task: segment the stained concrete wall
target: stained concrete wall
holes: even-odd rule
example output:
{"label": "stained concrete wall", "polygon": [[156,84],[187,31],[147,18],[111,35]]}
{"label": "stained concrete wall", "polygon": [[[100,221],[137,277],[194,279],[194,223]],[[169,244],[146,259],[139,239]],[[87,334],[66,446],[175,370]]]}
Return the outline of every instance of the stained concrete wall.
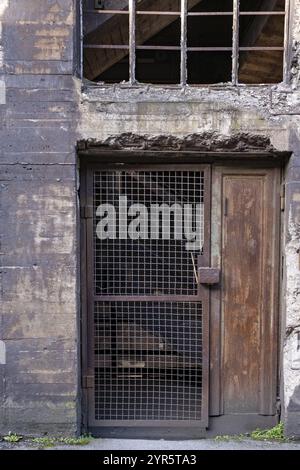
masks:
{"label": "stained concrete wall", "polygon": [[0,90],[0,188],[1,206],[0,210],[1,262],[0,339],[4,342],[6,350],[6,364],[0,363],[0,433],[14,431],[27,433],[73,431],[77,429],[78,412],[77,291],[77,274],[78,270],[76,253],[77,235],[76,206],[77,202],[75,136],[74,130],[78,96],[74,75],[74,35],[75,13],[73,0],[0,0],[1,37]]}
{"label": "stained concrete wall", "polygon": [[1,198],[0,221],[2,277],[1,292],[0,340],[6,349],[6,364],[0,363],[0,433],[10,429],[25,432],[71,432],[77,428],[80,417],[78,382],[79,369],[77,344],[78,340],[78,225],[76,220],[77,190],[75,145],[77,140],[95,138],[98,142],[125,132],[154,135],[169,134],[182,137],[192,133],[217,132],[224,139],[242,132],[269,137],[274,148],[293,152],[286,173],[286,199],[284,249],[283,327],[282,350],[283,363],[282,382],[283,416],[286,421],[288,433],[300,435],[300,373],[297,332],[300,327],[300,278],[299,263],[300,233],[300,152],[299,134],[300,116],[299,58],[300,50],[300,0],[295,0],[292,18],[293,63],[291,69],[291,84],[266,87],[242,87],[218,86],[177,89],[165,87],[137,86],[85,87],[81,93],[81,81],[75,77],[77,61],[74,52],[76,41],[76,2],[71,0],[22,0],[1,0],[0,15],[2,25],[0,83],[1,143],[0,158]]}

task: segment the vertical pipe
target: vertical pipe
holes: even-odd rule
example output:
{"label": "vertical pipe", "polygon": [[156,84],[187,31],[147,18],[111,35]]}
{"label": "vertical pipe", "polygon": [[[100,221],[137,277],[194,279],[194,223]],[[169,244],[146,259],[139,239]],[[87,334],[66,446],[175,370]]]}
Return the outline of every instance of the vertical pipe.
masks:
{"label": "vertical pipe", "polygon": [[136,0],[129,0],[129,81],[132,86],[136,81],[135,73],[136,69]]}
{"label": "vertical pipe", "polygon": [[232,84],[237,86],[238,80],[239,55],[239,0],[233,0],[233,24],[232,47]]}
{"label": "vertical pipe", "polygon": [[291,48],[290,39],[290,17],[291,11],[293,0],[286,0],[285,3],[285,13],[284,36],[284,44],[283,67],[283,81],[284,85],[289,83],[290,55],[290,46]]}
{"label": "vertical pipe", "polygon": [[180,75],[180,81],[182,86],[185,86],[187,81],[187,0],[181,0],[181,44],[180,42],[181,50],[181,54]]}

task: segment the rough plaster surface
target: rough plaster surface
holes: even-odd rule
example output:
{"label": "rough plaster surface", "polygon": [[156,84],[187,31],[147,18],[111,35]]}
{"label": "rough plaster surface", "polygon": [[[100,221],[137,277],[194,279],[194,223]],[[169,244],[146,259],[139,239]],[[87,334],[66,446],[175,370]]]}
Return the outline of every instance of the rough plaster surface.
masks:
{"label": "rough plaster surface", "polygon": [[300,148],[299,139],[300,117],[300,0],[293,1],[295,8],[291,24],[291,37],[293,44],[290,85],[240,87],[224,86],[197,87],[119,86],[85,86],[81,94],[81,81],[73,77],[77,62],[75,55],[75,0],[23,0],[5,0],[0,3],[0,219],[1,262],[0,340],[5,342],[7,364],[0,367],[0,432],[11,430],[19,432],[71,432],[78,428],[80,417],[78,386],[78,317],[79,305],[78,270],[77,177],[76,142],[86,140],[107,149],[128,145],[140,149],[150,146],[170,145],[175,148],[187,146],[199,134],[198,145],[216,149],[224,147],[243,150],[251,145],[258,150],[291,151],[292,155],[286,173],[286,203],[285,236],[283,246],[285,287],[283,291],[283,362],[282,385],[283,415],[286,419],[288,433],[300,435],[300,370],[292,367],[294,335],[299,325],[300,297],[299,274],[300,220]]}
{"label": "rough plaster surface", "polygon": [[78,142],[78,148],[109,150],[167,150],[180,151],[185,150],[215,152],[221,151],[228,152],[266,152],[276,155],[276,150],[271,144],[269,138],[263,136],[244,133],[234,134],[227,136],[221,135],[214,132],[204,132],[186,135],[181,137],[170,135],[138,135],[131,133],[126,133],[110,136],[103,141],[99,141],[91,139],[84,141]]}

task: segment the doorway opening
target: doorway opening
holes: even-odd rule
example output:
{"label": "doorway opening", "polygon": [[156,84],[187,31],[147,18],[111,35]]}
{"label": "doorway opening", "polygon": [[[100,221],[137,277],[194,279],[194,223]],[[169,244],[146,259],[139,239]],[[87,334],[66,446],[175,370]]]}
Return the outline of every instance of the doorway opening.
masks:
{"label": "doorway opening", "polygon": [[83,385],[85,400],[86,427],[93,433],[102,435],[131,430],[132,435],[161,436],[168,434],[202,436],[211,433],[248,431],[252,428],[276,424],[278,419],[276,406],[277,388],[278,305],[280,218],[280,169],[271,164],[245,165],[212,163],[202,164],[105,164],[85,162],[82,174],[82,245],[84,265],[83,324]]}

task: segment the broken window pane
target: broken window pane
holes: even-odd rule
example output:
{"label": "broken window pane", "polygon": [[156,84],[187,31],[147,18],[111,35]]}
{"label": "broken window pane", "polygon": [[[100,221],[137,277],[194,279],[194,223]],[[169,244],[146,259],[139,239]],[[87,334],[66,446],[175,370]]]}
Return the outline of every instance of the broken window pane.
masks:
{"label": "broken window pane", "polygon": [[231,80],[232,67],[231,52],[216,51],[196,52],[188,52],[187,60],[188,78],[188,84],[208,84],[230,82]]}
{"label": "broken window pane", "polygon": [[84,9],[106,10],[128,10],[128,4],[129,4],[128,0],[83,0],[83,5]]}
{"label": "broken window pane", "polygon": [[240,17],[240,26],[239,43],[240,47],[283,47],[284,31],[284,16],[260,15],[249,15]]}
{"label": "broken window pane", "polygon": [[[188,83],[195,84],[224,83],[231,80],[233,67],[233,77],[237,74],[242,83],[273,83],[282,81],[285,14],[285,0],[240,0],[239,27],[235,37],[233,29],[234,12],[233,0],[187,0],[187,35],[181,42],[181,28],[182,24],[180,0],[136,0],[135,26],[129,36],[130,25],[129,0],[83,0],[84,22],[83,26],[84,40],[84,77],[93,81],[121,82],[128,79],[130,68],[132,82],[136,79],[141,82],[166,84],[171,83],[185,83],[185,71],[179,68],[185,66],[185,61],[179,59],[186,56]],[[239,53],[239,71],[232,60],[233,40],[238,39]],[[269,70],[262,71],[261,57],[266,57]],[[136,54],[136,71],[132,61]],[[257,71],[254,65],[257,59]],[[272,70],[276,66],[276,73]]]}
{"label": "broken window pane", "polygon": [[180,17],[165,15],[138,15],[136,19],[136,44],[139,45],[171,46],[180,46],[181,24]]}
{"label": "broken window pane", "polygon": [[[180,45],[181,25],[180,16],[176,15],[163,15],[157,14],[149,15],[141,14],[136,16],[136,42],[137,46],[136,61],[136,78],[139,82],[150,83],[175,84],[180,82]],[[166,11],[169,5],[171,11],[177,11],[180,2],[171,2],[167,1],[158,3],[153,1],[148,3],[143,2],[148,9],[154,11],[155,6],[161,10]],[[175,47],[179,50],[168,50],[169,47]]]}
{"label": "broken window pane", "polygon": [[[99,82],[116,83],[129,80],[129,51],[125,49],[102,49],[97,52],[97,58],[101,64],[105,64],[109,63],[112,65],[109,67],[99,67],[98,70],[101,70],[101,73],[96,76],[95,81]],[[95,66],[92,71],[95,72],[96,68]],[[88,66],[86,69],[88,74]]]}
{"label": "broken window pane", "polygon": [[[83,0],[83,32],[84,36],[95,30],[106,23],[112,19],[114,13],[109,11],[113,10],[117,11],[119,10],[124,11],[124,19],[128,22],[128,0],[106,0],[101,2],[96,0]],[[97,4],[99,7],[96,7]],[[102,7],[100,8],[100,4]]]}
{"label": "broken window pane", "polygon": [[278,83],[282,81],[283,67],[283,51],[248,51],[246,52],[241,52],[239,62],[240,62],[239,69],[239,82],[247,84],[263,84]]}
{"label": "broken window pane", "polygon": [[187,1],[188,9],[189,11],[208,12],[232,12],[233,10],[233,0],[189,0]]}
{"label": "broken window pane", "polygon": [[[84,64],[85,78],[96,81],[103,80],[103,74],[125,58],[128,54],[129,46],[129,26],[128,15],[117,14],[111,15],[102,15],[95,15],[101,18],[100,25],[85,35],[84,40]],[[122,73],[117,81],[123,81],[128,75],[128,71],[126,74]],[[119,67],[115,67],[114,70],[124,70],[123,66]]]}
{"label": "broken window pane", "polygon": [[[284,15],[276,15],[266,14],[254,15],[249,14],[245,15],[240,15],[239,42],[240,49],[239,56],[239,71],[238,75],[240,83],[254,84],[265,83],[277,83],[283,80],[283,51],[279,50],[267,50],[267,48],[283,48],[284,42]],[[267,1],[255,0],[241,0],[241,12],[278,11],[283,11],[285,6],[285,0],[271,0]],[[247,51],[242,48],[262,48],[262,50],[257,50]]]}
{"label": "broken window pane", "polygon": [[189,16],[187,22],[187,43],[188,47],[232,47],[232,15],[230,16]]}
{"label": "broken window pane", "polygon": [[175,12],[180,12],[181,8],[181,0],[137,0],[136,5],[136,10],[139,11],[151,11],[162,12],[166,11]]}
{"label": "broken window pane", "polygon": [[247,11],[284,11],[285,9],[285,0],[240,0],[240,12]]}
{"label": "broken window pane", "polygon": [[168,84],[176,84],[180,82],[180,51],[158,50],[137,50],[136,69],[136,77],[139,82],[150,83],[157,84],[155,83]]}
{"label": "broken window pane", "polygon": [[[188,7],[187,32],[187,43],[188,51],[187,58],[188,84],[206,84],[226,82],[231,81],[232,67],[231,53],[232,45],[233,0],[203,0],[199,2],[188,0]],[[194,50],[194,48],[228,48],[228,51],[213,50],[201,51]],[[208,13],[208,15],[199,16],[195,13]],[[217,15],[218,13],[230,13],[226,14]]]}

